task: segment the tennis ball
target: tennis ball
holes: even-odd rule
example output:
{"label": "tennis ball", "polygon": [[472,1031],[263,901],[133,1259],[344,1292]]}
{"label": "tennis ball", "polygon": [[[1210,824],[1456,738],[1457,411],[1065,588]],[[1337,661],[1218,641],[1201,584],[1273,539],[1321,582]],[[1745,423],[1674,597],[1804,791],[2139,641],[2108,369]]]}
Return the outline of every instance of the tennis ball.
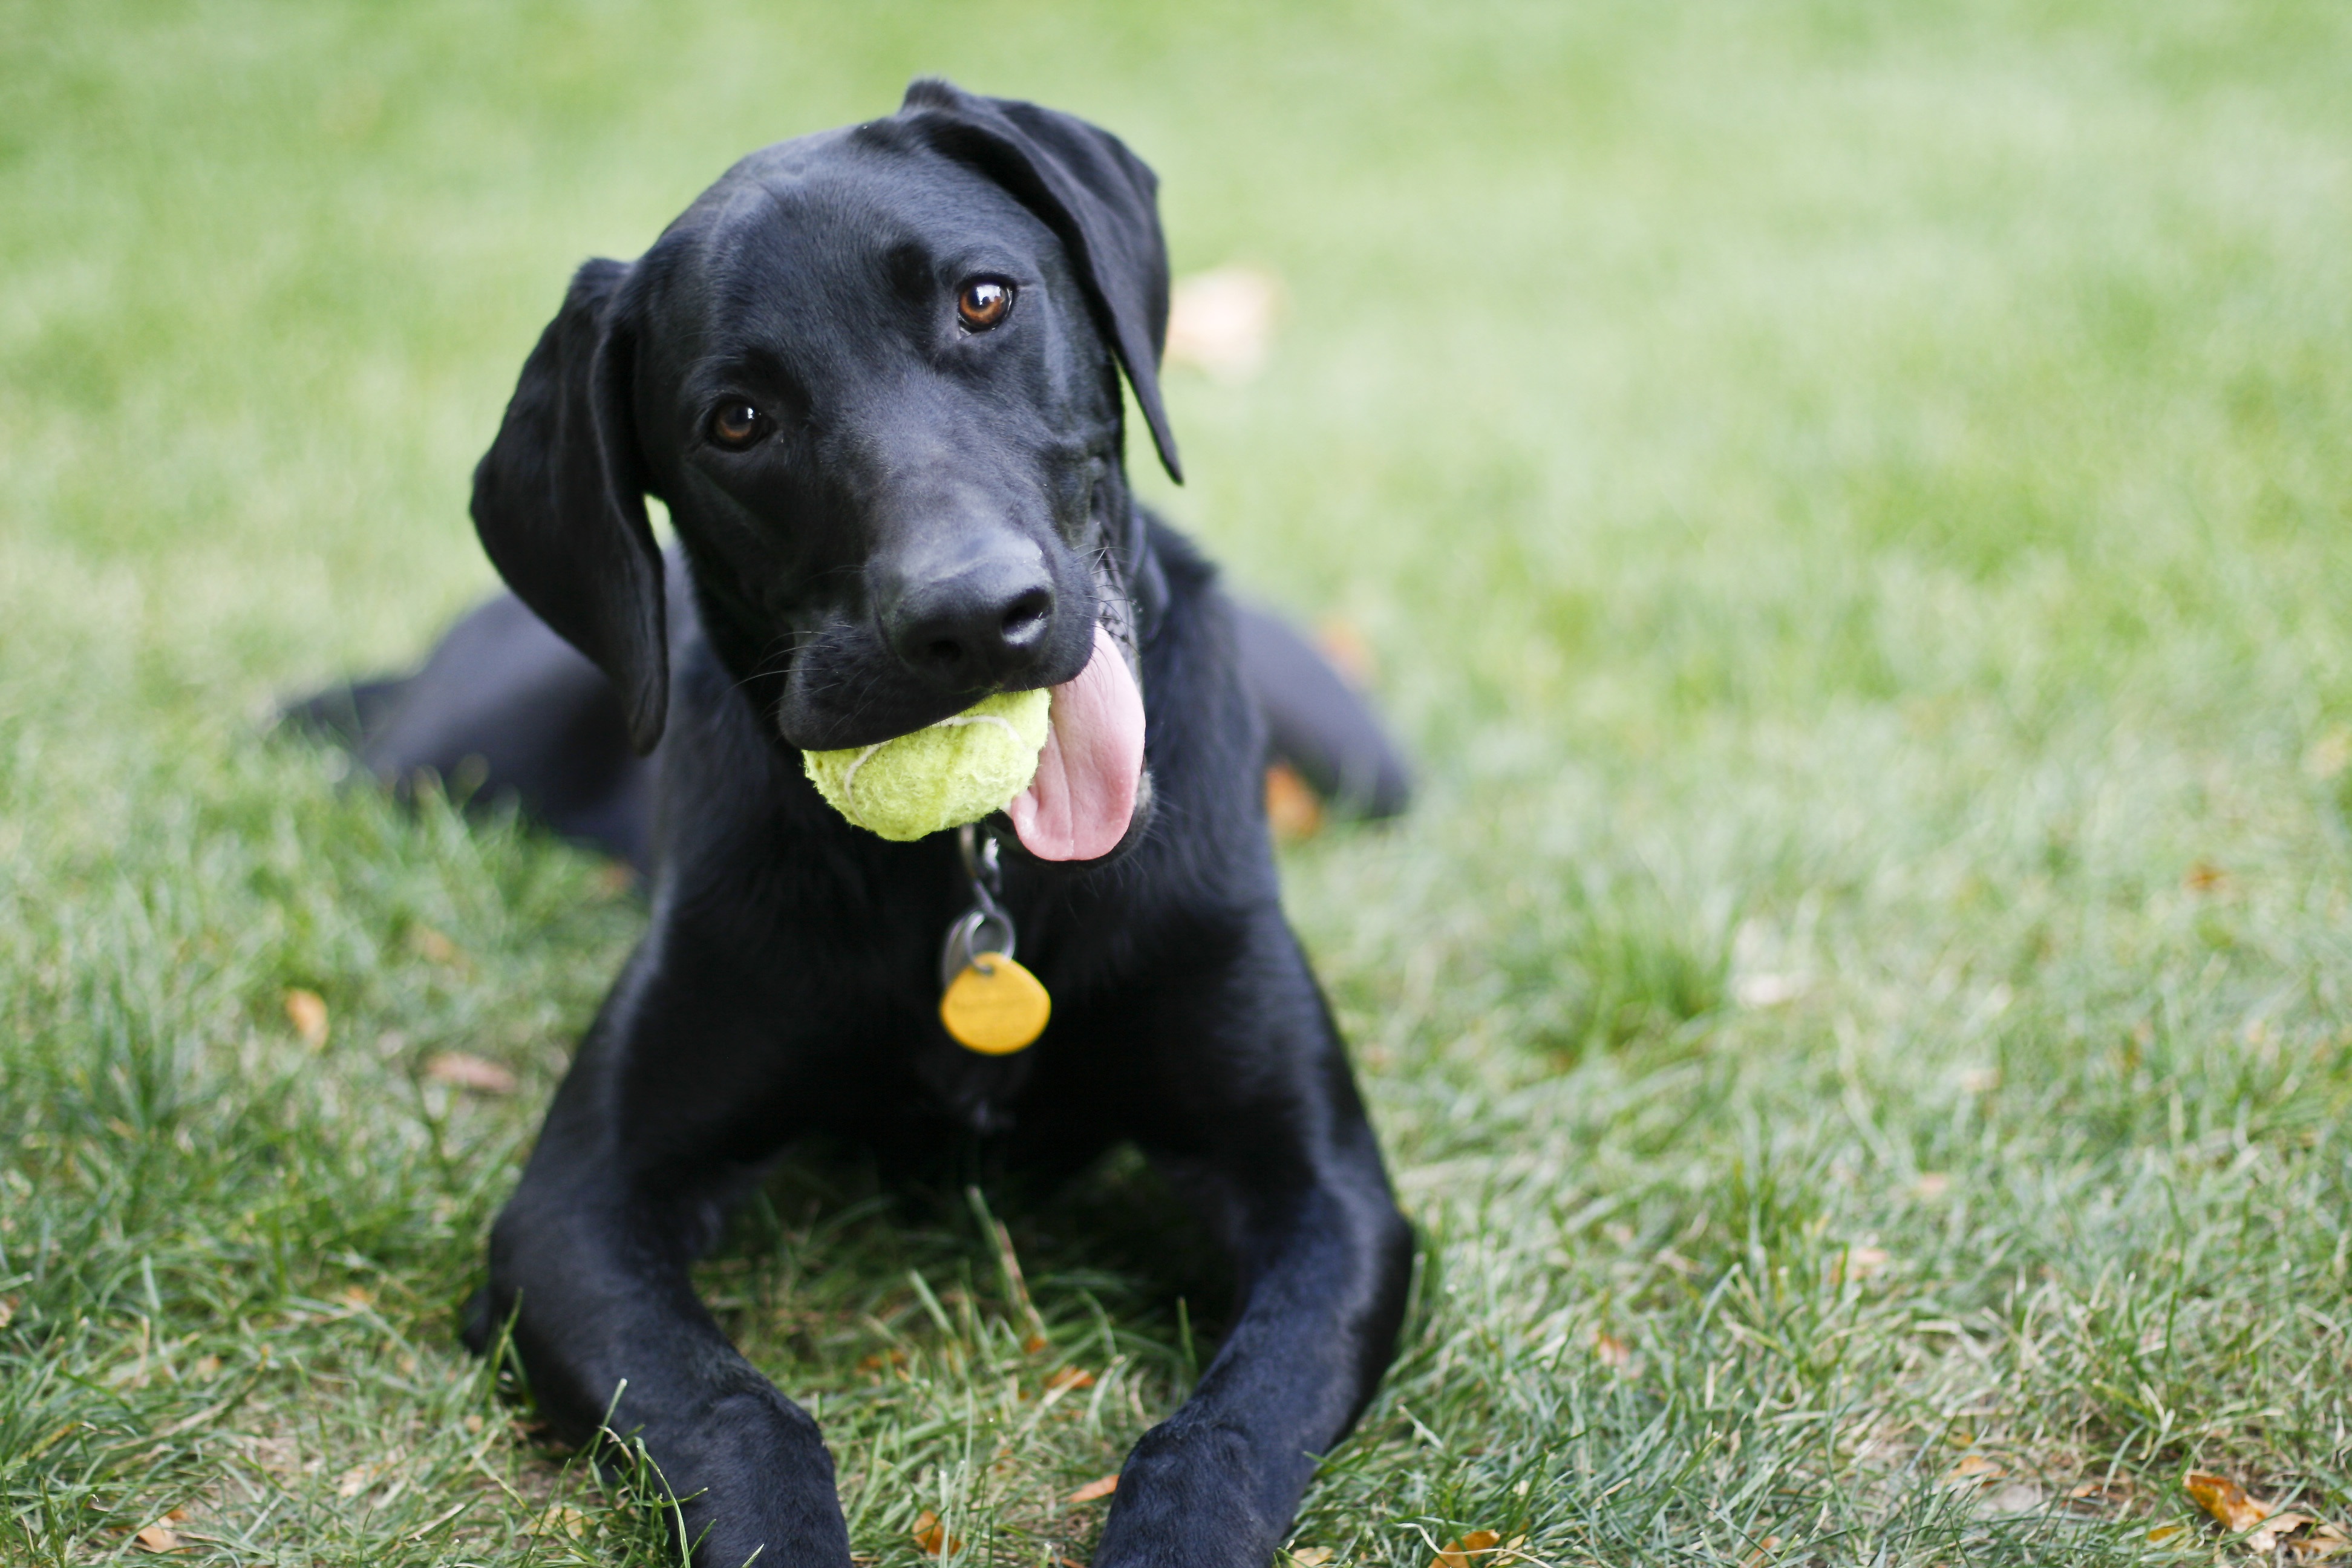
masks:
{"label": "tennis ball", "polygon": [[803,752],[805,772],[827,801],[849,821],[892,841],[905,842],[978,820],[1005,806],[1033,782],[1049,731],[1050,691],[1043,688],[988,697],[962,712],[906,735],[861,748]]}

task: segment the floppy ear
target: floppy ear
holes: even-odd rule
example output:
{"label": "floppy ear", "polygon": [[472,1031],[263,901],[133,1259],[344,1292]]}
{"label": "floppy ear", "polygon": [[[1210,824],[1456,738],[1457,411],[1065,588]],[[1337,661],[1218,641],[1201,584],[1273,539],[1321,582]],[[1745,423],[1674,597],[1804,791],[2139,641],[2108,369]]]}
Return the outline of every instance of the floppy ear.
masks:
{"label": "floppy ear", "polygon": [[621,699],[631,742],[639,754],[650,752],[665,728],[667,680],[663,567],[645,509],[643,472],[630,405],[634,345],[620,299],[629,268],[612,260],[591,260],[576,273],[562,307],[527,360],[498,436],[476,470],[471,510],[478,534],[496,568],[521,600],[607,674]]}
{"label": "floppy ear", "polygon": [[918,79],[908,89],[900,114],[938,150],[976,167],[1010,191],[1052,228],[1069,251],[1106,332],[1126,371],[1165,468],[1181,483],[1179,458],[1156,378],[1165,335],[1169,301],[1169,262],[1156,208],[1156,176],[1118,138],[1081,120],[1026,102],[970,95],[943,79]]}

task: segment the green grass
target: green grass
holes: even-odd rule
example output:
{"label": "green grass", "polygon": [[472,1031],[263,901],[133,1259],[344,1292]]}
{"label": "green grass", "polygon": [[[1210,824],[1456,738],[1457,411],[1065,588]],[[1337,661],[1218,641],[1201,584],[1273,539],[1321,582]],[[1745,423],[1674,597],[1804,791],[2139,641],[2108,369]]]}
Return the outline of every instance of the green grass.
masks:
{"label": "green grass", "polygon": [[[1340,1008],[1426,1258],[1399,1366],[1310,1495],[1295,1542],[1345,1564],[1425,1568],[1433,1544],[1489,1527],[1549,1563],[1781,1563],[2208,1562],[2179,1478],[2194,1465],[2352,1517],[2352,14],[2335,5],[1599,5],[731,7],[0,4],[0,1559],[51,1565],[140,1557],[128,1534],[178,1507],[189,1561],[289,1564],[656,1561],[647,1494],[547,1455],[451,1329],[539,1109],[643,916],[587,859],[515,827],[397,812],[260,731],[269,700],[334,673],[400,664],[491,580],[463,514],[467,473],[569,269],[589,253],[630,255],[733,156],[768,140],[882,111],[918,70],[1071,108],[1118,128],[1160,172],[1179,269],[1245,258],[1285,277],[1289,311],[1265,376],[1240,387],[1171,374],[1192,486],[1164,500],[1256,592],[1358,626],[1381,655],[1383,699],[1427,764],[1421,808],[1391,832],[1333,832],[1287,856],[1290,903]],[[971,1561],[1084,1560],[1103,1506],[1060,1503],[1181,1395],[1223,1310],[1213,1268],[1169,1251],[1166,1197],[1126,1167],[1059,1199],[887,1190],[839,1152],[811,1154],[753,1206],[704,1281],[745,1347],[827,1424],[859,1552],[914,1568],[913,1517],[938,1511]],[[509,1065],[520,1093],[469,1097],[422,1074],[443,1049]],[[288,1025],[289,986],[327,998],[323,1049]],[[1970,1454],[2008,1472],[1978,1491],[1943,1484]]]}

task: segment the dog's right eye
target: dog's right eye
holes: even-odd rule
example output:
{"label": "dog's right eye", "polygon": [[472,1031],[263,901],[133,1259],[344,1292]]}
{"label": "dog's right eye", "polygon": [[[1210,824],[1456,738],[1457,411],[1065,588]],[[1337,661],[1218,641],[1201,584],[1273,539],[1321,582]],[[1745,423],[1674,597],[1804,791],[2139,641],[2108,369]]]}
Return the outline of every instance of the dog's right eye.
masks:
{"label": "dog's right eye", "polygon": [[755,443],[768,430],[770,420],[755,406],[740,399],[720,404],[714,411],[709,421],[709,435],[714,443],[729,450],[742,450]]}

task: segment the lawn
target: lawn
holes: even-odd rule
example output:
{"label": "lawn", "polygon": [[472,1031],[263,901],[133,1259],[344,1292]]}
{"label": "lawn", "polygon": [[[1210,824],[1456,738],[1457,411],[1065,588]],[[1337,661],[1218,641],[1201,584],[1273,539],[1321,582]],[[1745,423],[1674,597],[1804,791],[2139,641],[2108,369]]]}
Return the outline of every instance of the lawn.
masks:
{"label": "lawn", "polygon": [[[1355,628],[1424,783],[1402,825],[1329,831],[1285,851],[1287,900],[1343,1018],[1424,1258],[1399,1364],[1298,1521],[1298,1563],[1413,1568],[1474,1530],[1511,1544],[1469,1564],[2252,1563],[2183,1489],[2200,1469],[2346,1526],[2352,1516],[2352,11],[2335,4],[1559,4],[583,7],[0,2],[0,1561],[53,1565],[130,1559],[281,1565],[656,1562],[648,1491],[545,1448],[522,1401],[454,1346],[454,1316],[565,1055],[644,919],[607,868],[519,825],[399,811],[266,728],[272,701],[333,675],[399,666],[493,581],[465,518],[466,487],[525,353],[583,257],[631,254],[740,152],[886,110],[918,71],[1074,110],[1115,128],[1159,170],[1178,270],[1247,261],[1283,279],[1286,310],[1258,378],[1170,374],[1190,486],[1138,478],[1257,595]],[[748,1211],[703,1281],[738,1342],[825,1422],[862,1561],[960,1562],[1084,1562],[1105,1504],[1066,1500],[1175,1402],[1213,1344],[1224,1300],[1147,1173],[1118,1164],[1066,1194],[890,1189],[837,1149],[798,1159]],[[450,1082],[449,1052],[511,1072],[511,1093]]]}

